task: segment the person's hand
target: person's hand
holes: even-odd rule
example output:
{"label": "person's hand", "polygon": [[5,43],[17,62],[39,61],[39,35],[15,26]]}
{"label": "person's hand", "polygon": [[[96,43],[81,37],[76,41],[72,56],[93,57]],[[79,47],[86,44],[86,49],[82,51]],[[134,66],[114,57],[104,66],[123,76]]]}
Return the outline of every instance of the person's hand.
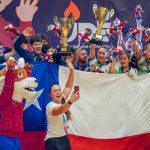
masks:
{"label": "person's hand", "polygon": [[18,17],[21,21],[27,22],[32,21],[34,15],[38,9],[37,4],[38,4],[38,0],[33,0],[31,3],[31,0],[20,0],[20,4],[17,8],[16,6],[16,13]]}
{"label": "person's hand", "polygon": [[119,30],[112,32],[117,35],[117,36],[121,34],[122,30]]}
{"label": "person's hand", "polygon": [[13,1],[11,0],[1,0],[0,3],[0,12],[2,12],[6,7],[8,5]]}
{"label": "person's hand", "polygon": [[66,60],[65,60],[69,69],[72,70],[74,70],[74,67],[72,63],[72,59],[70,55],[69,57],[66,57]]}
{"label": "person's hand", "polygon": [[13,47],[11,52],[13,53],[13,57],[16,53],[16,52],[14,48]]}
{"label": "person's hand", "polygon": [[30,33],[34,30],[30,27],[28,27],[23,30],[23,35],[26,37],[33,35]]}
{"label": "person's hand", "polygon": [[134,77],[134,75],[130,72],[128,72],[127,75],[131,78],[133,79]]}
{"label": "person's hand", "polygon": [[79,101],[80,95],[78,90],[76,93],[73,92],[69,101],[72,103],[76,102],[78,99]]}
{"label": "person's hand", "polygon": [[55,53],[55,49],[51,47],[52,48],[48,49],[48,54],[54,54]]}

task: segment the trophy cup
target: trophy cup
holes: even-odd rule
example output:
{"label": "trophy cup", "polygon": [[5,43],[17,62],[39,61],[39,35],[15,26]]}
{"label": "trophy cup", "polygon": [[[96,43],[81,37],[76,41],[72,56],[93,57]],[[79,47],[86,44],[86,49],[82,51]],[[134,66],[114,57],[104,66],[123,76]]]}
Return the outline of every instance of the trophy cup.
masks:
{"label": "trophy cup", "polygon": [[73,26],[74,22],[74,17],[72,14],[71,18],[58,18],[56,15],[54,18],[54,23],[57,25],[59,25],[60,31],[60,47],[57,52],[58,54],[59,55],[64,56],[68,55],[71,55],[70,47],[69,47],[68,43],[67,39],[68,41],[68,37],[67,37],[72,26]]}
{"label": "trophy cup", "polygon": [[97,29],[95,34],[94,32],[92,39],[91,38],[90,43],[93,43],[97,45],[102,45],[103,43],[102,39],[101,32],[102,27],[106,20],[107,22],[114,14],[114,10],[112,9],[110,10],[104,7],[98,7],[98,9],[96,4],[94,4],[93,7],[93,11],[95,15],[95,17],[97,21]]}

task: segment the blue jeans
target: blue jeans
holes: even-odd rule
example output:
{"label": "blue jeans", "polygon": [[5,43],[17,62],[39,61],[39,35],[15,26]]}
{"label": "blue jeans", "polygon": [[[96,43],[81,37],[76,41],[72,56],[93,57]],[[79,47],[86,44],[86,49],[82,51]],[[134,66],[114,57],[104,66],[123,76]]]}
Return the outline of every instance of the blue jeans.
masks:
{"label": "blue jeans", "polygon": [[45,150],[71,150],[71,148],[69,140],[67,135],[66,135],[62,137],[52,138],[50,138],[45,141]]}
{"label": "blue jeans", "polygon": [[18,138],[13,138],[4,136],[0,136],[0,150],[21,150],[21,146],[20,139]]}

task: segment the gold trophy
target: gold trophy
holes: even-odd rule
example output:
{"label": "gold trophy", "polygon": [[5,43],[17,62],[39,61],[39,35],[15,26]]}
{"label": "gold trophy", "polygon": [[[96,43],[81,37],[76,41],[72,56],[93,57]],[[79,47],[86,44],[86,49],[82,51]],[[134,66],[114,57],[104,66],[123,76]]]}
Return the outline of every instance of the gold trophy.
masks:
{"label": "gold trophy", "polygon": [[56,15],[54,18],[54,23],[58,25],[59,25],[60,31],[60,48],[58,50],[58,54],[63,56],[70,55],[71,55],[70,46],[69,48],[68,41],[68,35],[72,26],[73,26],[74,22],[74,17],[72,14],[71,18],[64,18],[66,17],[62,18],[58,18]]}
{"label": "gold trophy", "polygon": [[114,14],[114,10],[112,9],[110,10],[104,7],[98,7],[98,9],[96,4],[94,4],[93,7],[93,11],[95,15],[95,17],[97,21],[97,29],[95,34],[94,32],[92,39],[91,38],[90,43],[93,43],[97,45],[102,45],[103,43],[101,34],[101,30],[104,23],[110,19]]}

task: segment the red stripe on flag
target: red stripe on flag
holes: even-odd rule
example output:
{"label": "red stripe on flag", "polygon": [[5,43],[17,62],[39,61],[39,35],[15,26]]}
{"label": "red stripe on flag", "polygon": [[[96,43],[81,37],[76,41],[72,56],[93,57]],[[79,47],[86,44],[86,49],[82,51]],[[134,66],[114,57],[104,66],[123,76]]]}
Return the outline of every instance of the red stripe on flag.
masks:
{"label": "red stripe on flag", "polygon": [[70,143],[71,141],[72,150],[150,150],[150,133],[146,133],[148,134],[144,134],[132,136],[122,138],[114,139],[96,139],[84,137],[72,135],[69,135]]}
{"label": "red stripe on flag", "polygon": [[21,138],[22,150],[43,150],[45,149],[44,140],[46,135],[46,131],[39,131],[41,132],[37,131],[39,132],[24,132],[23,136]]}

